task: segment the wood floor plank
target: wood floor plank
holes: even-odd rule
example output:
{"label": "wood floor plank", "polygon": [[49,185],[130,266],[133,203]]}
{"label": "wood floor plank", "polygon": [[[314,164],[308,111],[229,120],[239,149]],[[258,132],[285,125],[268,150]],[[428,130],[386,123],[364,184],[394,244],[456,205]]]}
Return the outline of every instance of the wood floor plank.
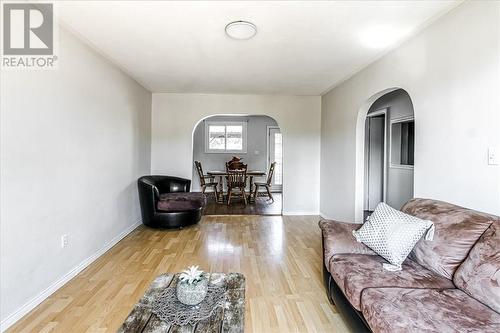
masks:
{"label": "wood floor plank", "polygon": [[[199,265],[204,270],[212,272],[241,272],[246,278],[245,331],[262,333],[273,332],[349,332],[334,307],[328,302],[322,282],[322,263],[320,231],[317,224],[319,217],[245,216],[204,216],[199,224],[186,229],[168,231],[151,229],[141,226],[129,235],[9,329],[8,332],[116,332],[156,277],[164,272],[178,272],[193,264]],[[150,323],[152,331],[166,331],[161,323]],[[159,284],[169,283],[160,279]]]}

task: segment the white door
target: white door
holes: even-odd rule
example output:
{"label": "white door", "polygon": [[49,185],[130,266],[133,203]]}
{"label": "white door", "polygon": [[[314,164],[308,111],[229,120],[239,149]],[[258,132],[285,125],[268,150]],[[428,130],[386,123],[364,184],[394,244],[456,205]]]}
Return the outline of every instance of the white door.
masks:
{"label": "white door", "polygon": [[273,179],[272,180],[272,190],[278,192],[282,192],[282,135],[278,127],[268,127],[268,170],[272,162],[276,162]]}

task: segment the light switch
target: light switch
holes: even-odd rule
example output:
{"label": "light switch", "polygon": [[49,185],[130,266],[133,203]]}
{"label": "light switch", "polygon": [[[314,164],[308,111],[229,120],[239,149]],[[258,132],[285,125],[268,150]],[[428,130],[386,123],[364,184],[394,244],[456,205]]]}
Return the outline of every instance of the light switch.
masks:
{"label": "light switch", "polygon": [[488,150],[488,165],[499,165],[500,161],[500,157],[498,151],[499,150],[495,147],[489,147]]}
{"label": "light switch", "polygon": [[259,155],[260,153],[260,151],[256,150],[254,152],[255,155]]}

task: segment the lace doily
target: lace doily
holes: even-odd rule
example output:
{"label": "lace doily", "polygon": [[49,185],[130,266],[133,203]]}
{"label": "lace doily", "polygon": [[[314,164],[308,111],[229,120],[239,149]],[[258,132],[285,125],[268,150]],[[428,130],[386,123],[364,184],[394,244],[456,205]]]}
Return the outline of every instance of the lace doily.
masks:
{"label": "lace doily", "polygon": [[177,299],[175,286],[167,288],[153,301],[152,308],[152,312],[158,316],[162,320],[169,324],[183,326],[189,324],[194,324],[202,320],[210,317],[216,309],[225,305],[226,293],[226,288],[222,286],[209,285],[206,297],[200,304],[193,306],[183,304]]}

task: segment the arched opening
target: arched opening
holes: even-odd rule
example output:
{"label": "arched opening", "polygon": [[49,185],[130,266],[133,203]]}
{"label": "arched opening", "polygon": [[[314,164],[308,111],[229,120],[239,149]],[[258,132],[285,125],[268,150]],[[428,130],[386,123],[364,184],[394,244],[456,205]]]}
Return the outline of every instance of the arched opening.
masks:
{"label": "arched opening", "polygon": [[356,222],[366,218],[379,202],[384,202],[398,209],[408,200],[413,197],[414,187],[414,172],[415,124],[414,111],[411,97],[404,89],[396,88],[391,88],[374,95],[367,102],[360,111],[358,116],[357,133],[356,178],[356,199],[355,207]]}
{"label": "arched opening", "polygon": [[[282,215],[283,164],[282,149],[283,140],[279,126],[276,120],[266,115],[227,115],[210,116],[200,120],[194,127],[193,131],[192,148],[193,159],[192,168],[192,191],[206,191],[208,203],[205,215]],[[226,171],[226,164],[235,158],[247,166],[247,176],[244,198],[240,195],[235,196],[236,190],[232,194],[229,202],[229,186]],[[204,180],[202,175],[207,176]]]}

